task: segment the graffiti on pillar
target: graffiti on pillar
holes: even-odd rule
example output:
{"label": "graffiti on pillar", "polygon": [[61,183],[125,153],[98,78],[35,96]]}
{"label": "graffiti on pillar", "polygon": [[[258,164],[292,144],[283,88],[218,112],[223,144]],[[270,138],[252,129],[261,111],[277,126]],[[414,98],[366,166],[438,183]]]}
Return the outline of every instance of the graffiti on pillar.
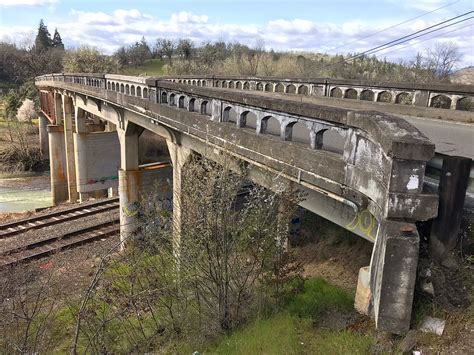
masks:
{"label": "graffiti on pillar", "polygon": [[134,202],[127,205],[128,206],[123,206],[122,209],[124,216],[130,218],[134,217],[138,215],[139,208],[139,204],[138,202]]}
{"label": "graffiti on pillar", "polygon": [[354,231],[358,230],[367,237],[372,240],[375,240],[375,236],[377,229],[377,222],[374,216],[366,209],[357,212],[351,222],[344,227],[349,230]]}
{"label": "graffiti on pillar", "polygon": [[87,180],[87,184],[91,185],[92,184],[101,183],[103,184],[109,181],[118,180],[118,176],[116,175],[114,176],[109,176],[97,178],[93,179],[94,178],[90,178]]}

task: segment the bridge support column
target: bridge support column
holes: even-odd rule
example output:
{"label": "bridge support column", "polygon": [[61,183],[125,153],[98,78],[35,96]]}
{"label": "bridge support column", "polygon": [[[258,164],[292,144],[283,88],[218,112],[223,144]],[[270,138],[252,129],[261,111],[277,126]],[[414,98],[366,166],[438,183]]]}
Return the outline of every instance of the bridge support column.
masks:
{"label": "bridge support column", "polygon": [[118,130],[118,134],[120,143],[121,161],[121,167],[118,172],[119,185],[118,189],[120,204],[120,236],[122,243],[122,249],[124,248],[126,239],[135,234],[138,227],[138,220],[137,222],[138,212],[140,179],[139,168],[139,134],[140,128],[134,124],[129,122],[125,130]]}
{"label": "bridge support column", "polygon": [[77,191],[76,174],[74,146],[73,133],[72,118],[74,111],[73,103],[71,97],[63,96],[62,98],[64,130],[65,148],[66,162],[67,178],[68,190],[69,202],[76,202],[79,196]]}
{"label": "bridge support column", "polygon": [[57,205],[62,202],[67,201],[68,197],[68,188],[66,178],[67,173],[66,170],[65,151],[64,140],[64,131],[63,126],[53,125],[47,125],[49,140],[50,171],[52,201],[53,205]]}
{"label": "bridge support column", "polygon": [[182,172],[184,166],[191,156],[192,151],[171,141],[167,140],[167,144],[173,168],[173,245],[176,253],[178,253],[180,242],[182,223],[182,216],[181,212],[182,200],[183,197],[181,193],[182,187]]}
{"label": "bridge support column", "polygon": [[47,126],[49,123],[48,119],[47,119],[43,113],[40,113],[38,117],[39,131],[40,152],[43,156],[47,156],[49,153],[49,143]]}
{"label": "bridge support column", "polygon": [[372,309],[375,319],[377,329],[383,330],[398,334],[404,334],[409,330],[417,267],[418,263],[419,241],[419,236],[415,225],[396,221],[385,220],[380,225],[373,251],[370,269],[370,281],[372,297]]}
{"label": "bridge support column", "polygon": [[468,185],[472,160],[468,158],[453,156],[446,156],[443,161],[439,186],[439,201],[438,216],[433,222],[430,235],[429,246],[431,257],[439,261],[445,258],[448,253],[456,247],[459,234],[466,192]]}

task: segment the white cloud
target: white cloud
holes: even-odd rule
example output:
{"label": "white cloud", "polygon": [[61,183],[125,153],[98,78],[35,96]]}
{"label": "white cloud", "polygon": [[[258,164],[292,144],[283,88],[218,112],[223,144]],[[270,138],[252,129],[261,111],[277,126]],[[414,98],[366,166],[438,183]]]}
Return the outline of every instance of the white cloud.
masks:
{"label": "white cloud", "polygon": [[0,0],[0,6],[31,6],[48,5],[52,5],[58,3],[58,0]]}
{"label": "white cloud", "polygon": [[[204,42],[217,40],[236,41],[250,45],[254,45],[258,39],[264,39],[267,49],[301,51],[314,51],[334,53],[361,52],[435,24],[419,19],[368,38],[364,38],[393,24],[385,22],[377,23],[350,21],[340,24],[328,22],[324,23],[298,19],[289,20],[276,19],[259,26],[252,24],[240,24],[218,23],[204,15],[199,15],[188,12],[175,13],[165,20],[159,19],[135,9],[129,10],[118,9],[109,13],[71,10],[69,22],[48,23],[49,28],[57,28],[67,46],[78,46],[84,44],[95,46],[108,53],[112,53],[121,46],[131,44],[145,36],[151,45],[159,37],[172,38],[188,38],[198,45]],[[417,52],[433,45],[437,41],[451,41],[457,43],[464,55],[464,65],[473,65],[472,25],[454,32],[445,34],[426,42],[418,43],[426,37],[411,42],[416,45],[401,49],[405,44],[385,50],[387,58],[394,60],[398,58],[411,59]],[[0,27],[0,38],[6,35],[14,39],[20,28]],[[458,25],[427,36],[439,35],[462,25]],[[376,55],[382,58],[386,55],[381,52]],[[22,33],[28,29],[21,28]]]}

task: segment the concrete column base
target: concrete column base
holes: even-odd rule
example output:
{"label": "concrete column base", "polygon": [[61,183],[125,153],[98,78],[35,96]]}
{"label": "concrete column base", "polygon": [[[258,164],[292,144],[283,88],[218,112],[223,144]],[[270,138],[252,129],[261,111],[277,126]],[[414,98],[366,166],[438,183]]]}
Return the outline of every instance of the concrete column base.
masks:
{"label": "concrete column base", "polygon": [[372,312],[371,303],[372,295],[370,287],[370,266],[360,268],[359,272],[357,288],[354,304],[354,308],[360,313],[368,316],[372,316]]}
{"label": "concrete column base", "polygon": [[381,222],[374,247],[370,269],[370,286],[372,294],[372,301],[375,320],[377,329],[397,334],[404,334],[409,330],[416,277],[416,272],[418,263],[419,243],[419,237],[415,224],[386,220]]}
{"label": "concrete column base", "polygon": [[120,213],[120,236],[122,243],[122,249],[127,238],[135,234],[138,228],[138,223],[137,219],[138,215],[139,198],[140,175],[139,170],[124,170],[120,169],[118,172],[119,179],[119,183]]}
{"label": "concrete column base", "polygon": [[117,197],[118,195],[118,187],[110,187],[109,189],[108,187],[107,193],[109,198]]}

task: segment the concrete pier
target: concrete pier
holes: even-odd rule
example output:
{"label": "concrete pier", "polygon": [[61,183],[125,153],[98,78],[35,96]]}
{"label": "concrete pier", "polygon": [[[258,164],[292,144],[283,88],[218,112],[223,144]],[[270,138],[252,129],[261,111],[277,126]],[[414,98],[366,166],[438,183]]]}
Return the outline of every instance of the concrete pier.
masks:
{"label": "concrete pier", "polygon": [[43,156],[48,156],[49,154],[49,145],[48,132],[47,127],[49,123],[48,119],[43,115],[45,114],[40,113],[38,117],[39,133],[40,151]]}
{"label": "concrete pier", "polygon": [[53,205],[57,205],[68,200],[68,188],[66,176],[66,160],[64,142],[64,131],[63,126],[53,125],[49,125],[47,128],[49,140],[50,170],[52,201]]}

